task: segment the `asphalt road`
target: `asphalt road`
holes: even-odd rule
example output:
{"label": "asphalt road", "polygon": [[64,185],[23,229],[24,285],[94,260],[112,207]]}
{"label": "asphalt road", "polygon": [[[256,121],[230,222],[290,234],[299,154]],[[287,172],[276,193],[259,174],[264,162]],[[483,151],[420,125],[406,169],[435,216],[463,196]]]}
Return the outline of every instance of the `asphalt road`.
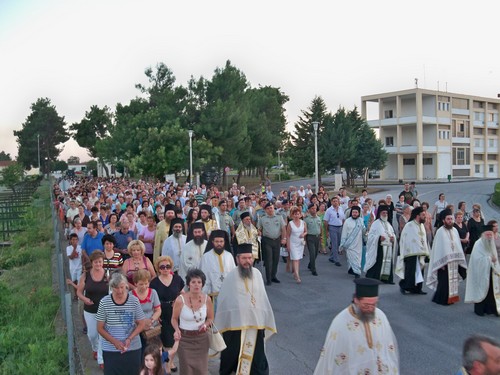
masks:
{"label": "asphalt road", "polygon": [[[307,269],[307,257],[301,261],[301,271],[302,284],[296,285],[291,274],[285,274],[284,264],[280,263],[278,277],[282,282],[266,288],[275,314],[278,331],[267,343],[267,353],[272,375],[299,374],[312,374],[314,369],[329,326],[333,317],[350,303],[354,287],[352,276],[348,275],[344,256],[341,267],[337,267],[328,262],[328,256],[319,254],[317,263],[319,276],[314,278]],[[460,303],[450,306],[443,306],[432,303],[432,291],[425,287],[426,295],[400,295],[398,285],[382,285],[380,289],[380,298],[379,307],[386,313],[399,342],[401,374],[405,375],[420,374],[454,374],[460,366],[462,344],[466,337],[473,333],[488,334],[496,338],[500,338],[500,319],[492,317],[479,317],[473,314],[473,305]],[[465,200],[470,208],[473,203],[481,203],[487,220],[500,217],[500,213],[487,203],[496,181],[477,181],[472,182],[433,184],[424,184],[417,186],[421,200],[429,201],[432,205],[437,199],[439,193],[444,191],[448,202],[457,204],[459,200]],[[376,186],[384,190],[372,195],[378,199],[390,193],[395,197],[402,189],[401,185]],[[282,187],[311,183],[310,179],[284,183]],[[465,282],[460,284],[460,294],[463,302]],[[273,184],[273,191],[278,191],[281,185]],[[216,363],[211,363],[211,369],[216,369]]]}

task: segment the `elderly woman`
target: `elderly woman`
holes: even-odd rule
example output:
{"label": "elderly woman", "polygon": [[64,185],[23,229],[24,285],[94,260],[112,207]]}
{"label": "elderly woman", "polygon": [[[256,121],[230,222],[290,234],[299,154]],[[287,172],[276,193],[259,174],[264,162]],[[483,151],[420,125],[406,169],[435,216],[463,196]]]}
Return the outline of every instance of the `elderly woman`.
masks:
{"label": "elderly woman", "polygon": [[149,259],[144,255],[145,251],[145,246],[143,242],[139,240],[133,240],[128,243],[127,250],[130,257],[123,264],[122,270],[128,281],[131,289],[135,288],[133,277],[136,272],[141,269],[145,269],[149,271],[151,278],[154,278],[156,275],[153,265]]}
{"label": "elderly woman", "polygon": [[123,274],[117,272],[112,275],[109,285],[112,290],[112,294],[105,297],[101,300],[96,316],[98,333],[102,336],[102,344],[103,356],[105,364],[104,371],[104,375],[138,374],[141,367],[141,343],[139,335],[143,330],[146,324],[145,315],[137,298],[129,295],[127,285],[127,280]]}
{"label": "elderly woman", "polygon": [[81,245],[84,237],[87,232],[87,228],[83,226],[82,221],[80,218],[75,218],[73,221],[73,228],[72,228],[70,233],[74,233],[78,235],[78,244]]}
{"label": "elderly woman", "polygon": [[207,330],[212,324],[214,316],[213,306],[211,300],[206,294],[201,292],[206,280],[205,274],[200,269],[190,269],[186,276],[186,280],[188,287],[188,292],[178,297],[175,302],[171,321],[175,331],[174,336],[175,340],[180,340],[178,350],[180,371],[182,375],[196,375],[208,373],[208,355],[209,343]]}
{"label": "elderly woman", "polygon": [[[155,262],[155,267],[158,271],[158,276],[151,281],[150,286],[153,289],[157,291],[161,304],[161,313],[162,331],[161,336],[162,344],[167,350],[174,345],[174,329],[171,323],[172,315],[172,307],[177,297],[181,294],[185,284],[181,277],[172,272],[173,266],[173,261],[171,257],[167,256],[159,256]],[[171,359],[168,364],[173,365],[173,360]],[[176,368],[171,368],[171,370],[176,370]]]}
{"label": "elderly woman", "polygon": [[[150,273],[146,270],[142,269],[135,273],[133,279],[136,289],[129,292],[132,295],[138,298],[146,319],[145,330],[155,327],[158,323],[161,315],[161,304],[156,290],[149,287],[151,278]],[[141,334],[141,342],[143,351],[147,343],[145,338]]]}
{"label": "elderly woman", "polygon": [[96,315],[101,299],[108,295],[109,290],[108,283],[103,266],[104,254],[101,250],[94,250],[89,257],[91,265],[91,268],[81,275],[77,289],[77,296],[84,304],[84,317],[87,328],[87,334],[93,350],[93,356],[102,368],[103,360],[102,350],[97,327]]}

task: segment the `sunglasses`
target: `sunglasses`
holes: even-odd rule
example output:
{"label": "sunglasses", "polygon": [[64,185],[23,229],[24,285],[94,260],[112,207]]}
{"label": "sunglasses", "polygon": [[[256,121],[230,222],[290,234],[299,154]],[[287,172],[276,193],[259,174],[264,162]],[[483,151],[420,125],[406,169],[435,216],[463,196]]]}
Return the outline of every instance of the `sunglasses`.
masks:
{"label": "sunglasses", "polygon": [[167,270],[171,269],[171,265],[160,265],[159,268],[161,270]]}

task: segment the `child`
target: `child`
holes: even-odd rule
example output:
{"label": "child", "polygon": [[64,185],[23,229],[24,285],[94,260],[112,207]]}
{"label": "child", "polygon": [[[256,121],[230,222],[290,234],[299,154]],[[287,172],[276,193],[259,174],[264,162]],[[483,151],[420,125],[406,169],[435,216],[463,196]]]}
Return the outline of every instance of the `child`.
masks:
{"label": "child", "polygon": [[[158,336],[152,338],[148,340],[148,345],[144,352],[144,365],[140,375],[162,375],[170,373],[168,369],[168,363],[171,357],[176,354],[179,344],[179,340],[176,341],[171,349],[165,352],[163,350],[162,342]],[[150,353],[154,353],[158,353],[160,357],[160,372],[154,372],[151,367],[148,367],[148,363],[150,364],[155,361],[151,360],[155,358],[155,355],[152,355],[147,362],[146,359]]]}

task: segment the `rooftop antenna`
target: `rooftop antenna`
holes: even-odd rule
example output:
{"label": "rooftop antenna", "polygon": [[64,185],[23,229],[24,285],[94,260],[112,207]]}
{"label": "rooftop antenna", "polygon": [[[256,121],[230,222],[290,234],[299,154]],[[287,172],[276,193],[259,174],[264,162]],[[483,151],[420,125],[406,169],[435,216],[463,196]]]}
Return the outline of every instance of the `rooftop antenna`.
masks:
{"label": "rooftop antenna", "polygon": [[437,90],[439,93],[439,81],[437,81]]}
{"label": "rooftop antenna", "polygon": [[418,78],[413,79],[415,80],[415,88],[418,88]]}

